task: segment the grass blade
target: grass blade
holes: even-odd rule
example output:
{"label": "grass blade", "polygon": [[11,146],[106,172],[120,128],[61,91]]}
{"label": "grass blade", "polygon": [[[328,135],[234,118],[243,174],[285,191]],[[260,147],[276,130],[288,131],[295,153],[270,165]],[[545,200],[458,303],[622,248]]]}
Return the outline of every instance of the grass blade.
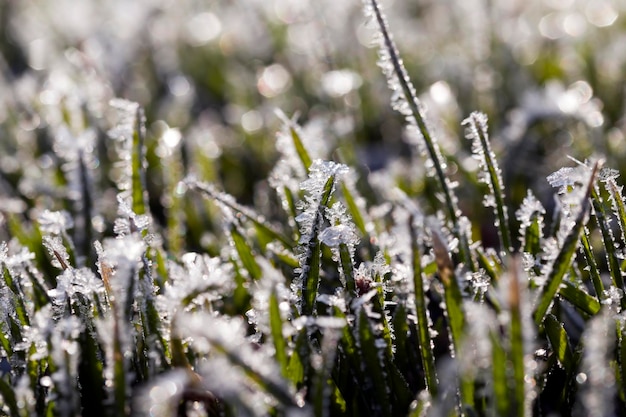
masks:
{"label": "grass blade", "polygon": [[417,232],[414,223],[413,216],[409,220],[409,225],[411,240],[415,308],[416,312],[419,347],[419,352],[424,370],[424,376],[426,388],[432,398],[436,398],[437,394],[437,379],[435,362],[431,344],[430,331],[430,320],[427,308],[427,301],[424,289],[423,274],[421,262],[422,257],[418,245]]}
{"label": "grass blade", "polygon": [[547,276],[546,284],[543,286],[539,300],[533,316],[534,320],[537,325],[541,325],[549,309],[566,273],[571,266],[571,262],[580,240],[580,235],[582,234],[587,214],[590,207],[590,198],[593,191],[599,164],[597,162],[593,168],[585,194],[580,204],[580,208],[574,225],[565,239],[564,243],[551,268]]}

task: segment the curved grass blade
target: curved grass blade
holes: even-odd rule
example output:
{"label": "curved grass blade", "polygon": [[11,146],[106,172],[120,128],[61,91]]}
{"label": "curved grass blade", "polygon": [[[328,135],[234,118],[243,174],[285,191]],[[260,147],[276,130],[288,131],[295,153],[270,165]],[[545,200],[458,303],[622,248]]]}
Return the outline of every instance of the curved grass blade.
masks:
{"label": "curved grass blade", "polygon": [[533,316],[535,323],[540,326],[552,304],[555,296],[560,287],[564,277],[571,265],[571,261],[579,243],[580,239],[585,223],[586,217],[591,205],[590,198],[593,191],[599,164],[597,161],[593,168],[589,181],[585,195],[580,204],[580,208],[574,225],[565,239],[562,247],[553,264],[551,269],[548,273],[546,283],[541,290],[541,294]]}

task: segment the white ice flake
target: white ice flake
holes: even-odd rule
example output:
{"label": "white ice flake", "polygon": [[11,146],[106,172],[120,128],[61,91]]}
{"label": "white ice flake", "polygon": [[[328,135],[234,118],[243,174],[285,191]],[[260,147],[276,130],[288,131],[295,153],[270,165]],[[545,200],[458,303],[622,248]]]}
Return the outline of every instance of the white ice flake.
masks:
{"label": "white ice flake", "polygon": [[56,211],[45,210],[38,216],[38,223],[42,232],[58,235],[62,234],[73,227],[74,223],[72,218],[66,210]]}

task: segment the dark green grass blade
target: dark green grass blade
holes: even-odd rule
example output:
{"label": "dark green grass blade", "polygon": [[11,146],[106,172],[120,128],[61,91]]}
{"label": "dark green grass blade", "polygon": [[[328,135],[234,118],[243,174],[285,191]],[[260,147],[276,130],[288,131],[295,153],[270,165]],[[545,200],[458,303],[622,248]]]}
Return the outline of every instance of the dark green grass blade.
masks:
{"label": "dark green grass blade", "polygon": [[421,105],[416,95],[416,91],[403,65],[396,46],[388,29],[385,17],[377,0],[370,0],[369,3],[381,34],[383,43],[380,48],[385,49],[399,86],[394,86],[402,91],[408,109],[400,112],[412,123],[414,122],[423,139],[427,153],[433,165],[435,172],[435,176],[443,193],[447,214],[454,228],[453,232],[459,240],[459,254],[469,269],[474,270],[475,266],[472,259],[468,239],[463,232],[459,222],[459,212],[454,194],[447,176],[438,143],[427,122]]}
{"label": "dark green grass blade", "polygon": [[328,206],[334,186],[335,180],[335,176],[331,175],[325,183],[319,205],[317,210],[312,228],[311,235],[307,244],[307,254],[302,266],[303,271],[301,276],[302,278],[302,314],[307,315],[313,314],[315,307],[315,303],[318,291],[320,276],[321,252],[321,242],[318,237],[323,219],[323,208]]}
{"label": "dark green grass blade", "polygon": [[424,290],[423,274],[421,262],[422,257],[417,242],[417,233],[413,224],[413,218],[410,218],[409,224],[411,239],[413,273],[414,295],[417,323],[417,333],[419,345],[419,352],[424,370],[424,376],[426,387],[432,398],[436,398],[437,392],[437,380],[435,362],[431,344],[430,333],[430,327],[428,317],[426,296]]}
{"label": "dark green grass blade", "polygon": [[572,348],[566,331],[561,323],[557,320],[555,316],[551,314],[547,314],[544,322],[544,326],[548,339],[559,362],[568,373],[575,371],[576,364]]}
{"label": "dark green grass blade", "polygon": [[[610,225],[610,220],[597,189],[594,187],[591,192],[591,198],[593,206],[593,214],[600,229],[610,275],[615,286],[621,290],[625,289],[623,276],[620,267],[620,263],[615,240]],[[622,309],[626,308],[626,298],[622,297],[621,301]]]}
{"label": "dark green grass blade", "polygon": [[586,226],[581,236],[581,241],[583,252],[584,258],[589,268],[589,275],[593,285],[596,294],[596,298],[599,299],[602,295],[604,291],[604,285],[601,278],[599,269],[592,250],[589,240],[589,232]]}
{"label": "dark green grass blade", "polygon": [[371,389],[370,406],[372,410],[376,410],[375,414],[385,417],[392,417],[392,407],[389,389],[391,388],[389,379],[382,360],[385,354],[377,345],[376,341],[378,338],[375,333],[365,311],[362,308],[358,313],[356,326],[358,345],[364,371],[363,376],[364,377],[363,384]]}
{"label": "dark green grass blade", "polygon": [[590,198],[593,190],[598,169],[598,163],[595,163],[586,191],[580,205],[580,210],[577,216],[574,226],[567,236],[560,251],[555,260],[551,270],[548,274],[546,283],[542,289],[538,304],[533,315],[534,320],[537,325],[541,325],[553,301],[566,273],[570,267],[574,255],[579,243],[581,234],[583,230],[587,213],[590,207]]}

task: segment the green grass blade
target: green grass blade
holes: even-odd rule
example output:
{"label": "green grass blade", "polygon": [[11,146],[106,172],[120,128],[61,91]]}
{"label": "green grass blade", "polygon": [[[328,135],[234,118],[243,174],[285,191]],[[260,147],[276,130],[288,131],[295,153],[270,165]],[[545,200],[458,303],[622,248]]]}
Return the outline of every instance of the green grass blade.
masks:
{"label": "green grass blade", "polygon": [[591,245],[589,241],[589,232],[586,226],[581,236],[581,241],[583,252],[584,258],[589,268],[589,275],[593,285],[596,294],[596,298],[600,298],[604,291],[604,285],[601,278],[599,269],[592,250]]}
{"label": "green grass blade", "polygon": [[290,132],[293,143],[299,158],[301,162],[307,173],[308,173],[312,163],[312,160],[308,153],[301,138],[297,128],[292,122],[289,127]]}
{"label": "green grass blade", "polygon": [[467,137],[473,141],[472,150],[474,154],[479,156],[481,168],[484,172],[485,177],[483,181],[488,184],[490,195],[494,200],[494,209],[497,221],[496,224],[501,245],[501,250],[505,253],[509,253],[512,247],[509,226],[509,221],[507,209],[504,200],[504,186],[500,170],[490,145],[487,129],[487,115],[477,112],[472,112],[468,118],[464,120],[462,124],[468,126],[468,132]]}
{"label": "green grass blade", "polygon": [[522,289],[520,283],[518,261],[512,263],[509,286],[510,339],[510,359],[513,369],[513,385],[511,414],[520,417],[527,415],[526,410],[525,368],[524,365],[524,344],[521,305]]}
{"label": "green grass blade", "polygon": [[[289,378],[288,367],[288,361],[286,349],[286,342],[283,333],[283,324],[280,312],[278,299],[275,291],[272,291],[269,300],[269,307],[270,327],[272,339],[274,345],[276,358],[280,366],[282,374],[285,378]],[[292,381],[295,383],[298,381]]]}
{"label": "green grass blade", "polygon": [[292,239],[285,236],[268,225],[268,223],[264,217],[258,215],[251,210],[238,204],[231,196],[216,190],[215,187],[207,183],[203,183],[194,179],[188,177],[185,182],[189,188],[199,191],[205,196],[213,200],[236,213],[254,224],[254,225],[260,232],[265,234],[272,240],[278,240],[287,248],[293,249],[296,245]]}
{"label": "green grass blade", "polygon": [[597,298],[590,295],[570,282],[564,282],[560,288],[559,291],[560,296],[582,311],[590,316],[594,316],[600,311],[601,305]]}
{"label": "green grass blade", "polygon": [[145,179],[145,123],[143,109],[138,105],[135,117],[135,127],[133,131],[132,142],[133,151],[131,157],[131,162],[132,174],[131,178],[132,184],[132,211],[138,215],[146,214],[148,212],[146,200],[147,198],[146,191],[147,189]]}
{"label": "green grass blade", "polygon": [[341,187],[345,202],[349,212],[355,225],[361,234],[361,235],[366,237],[367,233],[365,226],[365,221],[362,214],[361,210],[358,206],[352,192],[346,182],[342,182]]}
{"label": "green grass blade", "polygon": [[417,97],[415,89],[401,60],[398,50],[388,29],[388,25],[382,11],[378,0],[367,0],[366,14],[371,15],[375,19],[381,35],[380,50],[384,71],[387,76],[389,86],[392,91],[400,91],[402,94],[394,106],[406,118],[409,125],[417,129],[421,135],[426,152],[434,168],[434,176],[438,181],[440,189],[442,190],[448,217],[453,226],[453,232],[459,240],[459,247],[460,255],[468,268],[474,270],[475,266],[471,256],[468,238],[460,224],[460,212],[457,206],[457,199],[453,192],[450,181],[445,172],[445,162],[440,151],[438,142],[429,127],[421,104]]}
{"label": "green grass blade", "polygon": [[302,271],[300,278],[302,281],[302,315],[312,315],[315,310],[315,303],[318,291],[320,276],[321,253],[322,251],[321,242],[318,237],[323,219],[323,208],[328,205],[334,187],[335,179],[335,175],[330,175],[324,186],[318,208],[315,213],[315,218],[313,221],[313,226],[307,243],[306,254],[304,261],[301,267]]}
{"label": "green grass blade", "polygon": [[586,192],[580,204],[580,209],[574,225],[565,239],[564,243],[547,276],[546,283],[542,289],[538,304],[533,315],[534,320],[537,325],[541,325],[553,301],[566,273],[570,267],[575,252],[579,243],[584,226],[587,213],[590,207],[590,197],[593,190],[598,169],[598,163],[596,163],[593,168]]}
{"label": "green grass blade", "polygon": [[364,309],[361,309],[357,314],[357,318],[356,329],[358,337],[358,345],[364,371],[364,388],[370,387],[372,396],[369,400],[372,410],[376,410],[375,414],[385,417],[392,417],[392,407],[389,389],[391,389],[389,380],[382,361],[385,354],[378,346],[376,342],[378,338],[375,333]]}
{"label": "green grass blade", "polygon": [[556,355],[559,362],[568,373],[575,371],[576,364],[573,352],[568,335],[563,326],[556,318],[553,314],[547,314],[544,323],[544,327],[549,340],[554,352]]}
{"label": "green grass blade", "polygon": [[253,251],[242,234],[238,229],[236,225],[232,224],[230,226],[230,233],[237,253],[244,267],[248,272],[251,278],[256,281],[261,277],[261,269],[256,260]]}
{"label": "green grass blade", "polygon": [[[609,221],[609,217],[604,207],[604,205],[598,193],[598,191],[595,186],[591,192],[591,198],[593,206],[593,214],[600,229],[610,275],[615,286],[621,290],[625,289],[619,258],[617,251],[616,242],[613,235]],[[622,308],[626,308],[626,298],[621,299]]]}
{"label": "green grass blade", "polygon": [[409,221],[409,225],[411,240],[414,293],[415,306],[417,321],[417,333],[419,345],[419,352],[424,370],[424,376],[426,388],[433,399],[437,394],[437,379],[435,362],[431,344],[430,331],[430,320],[428,314],[426,296],[424,290],[423,274],[421,262],[422,256],[419,249],[417,237],[417,233],[412,216]]}

